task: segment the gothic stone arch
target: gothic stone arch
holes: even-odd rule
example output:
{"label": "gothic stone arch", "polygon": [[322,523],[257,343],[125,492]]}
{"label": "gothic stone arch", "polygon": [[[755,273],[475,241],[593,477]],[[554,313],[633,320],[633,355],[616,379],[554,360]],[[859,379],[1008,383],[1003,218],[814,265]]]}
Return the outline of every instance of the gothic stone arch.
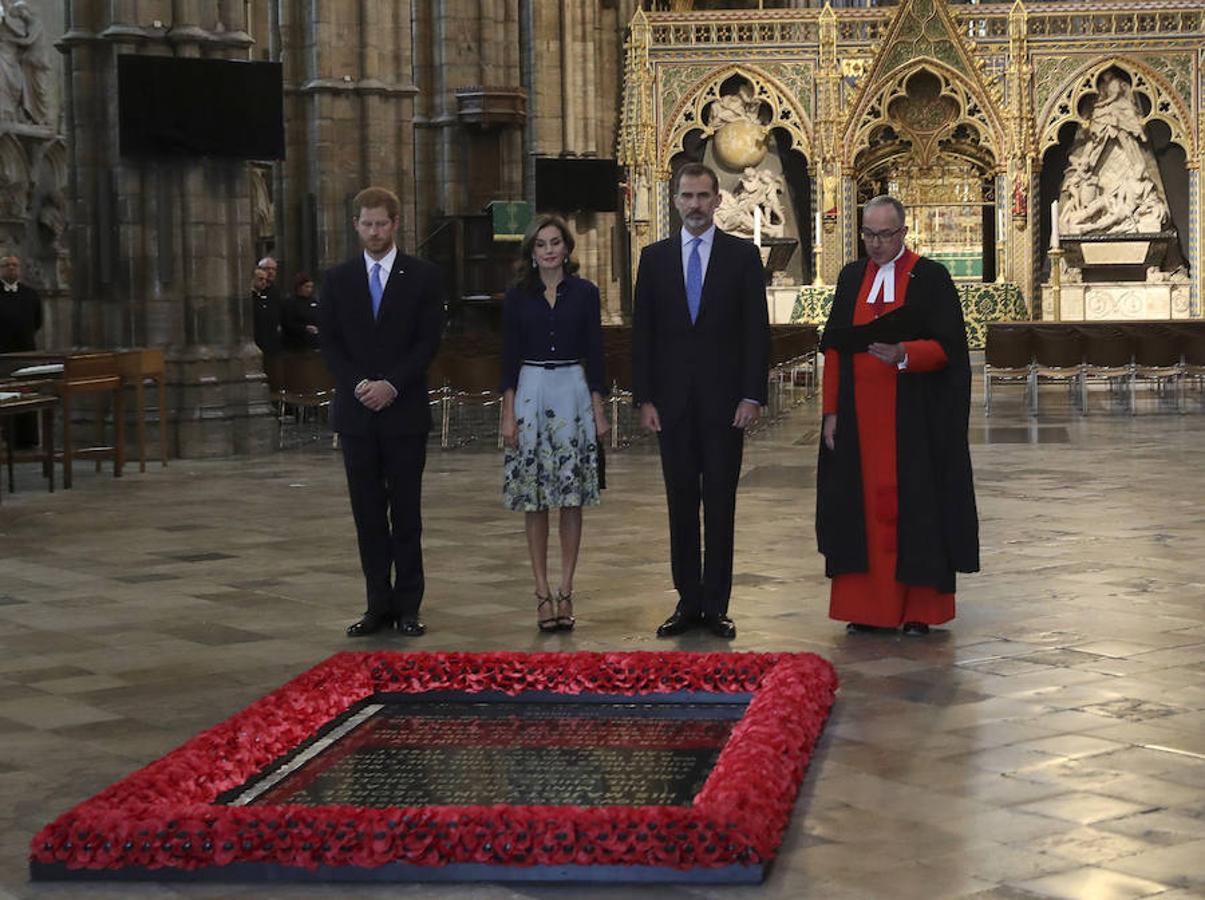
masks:
{"label": "gothic stone arch", "polygon": [[891,124],[889,110],[894,102],[907,100],[909,82],[923,71],[937,79],[940,84],[939,99],[951,101],[956,105],[956,113],[940,121],[926,120],[924,110],[915,110],[915,121],[903,123],[923,144],[915,149],[922,158],[929,159],[937,154],[939,143],[950,135],[962,124],[975,130],[981,147],[989,151],[994,165],[1000,168],[1006,157],[1006,132],[995,105],[979,87],[969,84],[963,75],[947,65],[931,58],[920,58],[896,69],[863,92],[851,115],[844,135],[842,164],[847,173],[854,174],[859,155],[869,147],[872,133],[882,126]]}
{"label": "gothic stone arch", "polygon": [[1171,140],[1183,148],[1190,159],[1196,157],[1197,149],[1187,103],[1162,77],[1140,62],[1123,56],[1113,56],[1097,60],[1084,66],[1058,90],[1052,94],[1052,98],[1038,117],[1038,159],[1042,158],[1048,149],[1058,143],[1060,129],[1070,121],[1086,127],[1088,122],[1079,112],[1083,97],[1097,94],[1099,77],[1107,70],[1117,67],[1131,79],[1132,89],[1148,98],[1150,107],[1141,120],[1144,127],[1149,121],[1157,119],[1167,124],[1171,131]]}
{"label": "gothic stone arch", "polygon": [[779,81],[754,66],[742,64],[721,66],[710,72],[689,90],[667,118],[659,145],[658,171],[668,177],[670,162],[673,156],[684,148],[684,140],[689,132],[699,130],[705,138],[713,135],[716,129],[706,124],[705,108],[719,98],[721,85],[734,76],[742,77],[753,86],[755,98],[764,102],[770,111],[769,121],[765,123],[768,129],[783,128],[792,138],[792,148],[812,160],[812,123],[799,102]]}

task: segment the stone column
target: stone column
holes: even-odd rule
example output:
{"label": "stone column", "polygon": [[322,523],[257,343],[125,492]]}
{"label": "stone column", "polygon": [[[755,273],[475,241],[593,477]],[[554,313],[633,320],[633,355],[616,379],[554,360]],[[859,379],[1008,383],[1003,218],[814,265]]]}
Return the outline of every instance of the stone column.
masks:
{"label": "stone column", "polygon": [[[622,93],[622,75],[625,29],[638,4],[625,0],[606,9],[591,0],[573,0],[552,4],[528,0],[531,56],[528,78],[528,148],[533,155],[559,155],[609,158],[617,155],[616,136]],[[613,252],[618,215],[613,213],[591,213],[575,216],[572,223],[578,239],[577,253],[584,275],[600,285],[606,320],[619,321],[624,268]],[[529,192],[534,195],[534,184],[529,184]]]}
{"label": "stone column", "polygon": [[269,449],[273,427],[260,354],[250,341],[249,311],[245,302],[253,266],[247,162],[212,158],[132,159],[118,154],[117,55],[136,54],[246,58],[249,46],[242,2],[227,2],[219,4],[190,0],[117,0],[102,5],[88,0],[67,0],[68,30],[58,45],[66,60],[66,128],[71,149],[74,342],[79,347],[163,347],[168,361],[169,405],[171,452],[184,457],[217,456]]}
{"label": "stone column", "polygon": [[68,163],[63,124],[58,58],[51,43],[64,32],[63,11],[48,3],[33,2],[15,16],[9,7],[6,31],[24,42],[11,48],[22,66],[13,74],[19,81],[15,98],[9,91],[0,99],[0,255],[17,254],[23,261],[23,280],[37,289],[42,297],[44,324],[38,339],[41,347],[61,347],[70,343],[69,253],[67,248],[69,213],[67,201]]}
{"label": "stone column", "polygon": [[358,246],[351,225],[351,200],[360,189],[372,183],[396,191],[403,202],[398,243],[413,252],[416,238],[416,200],[414,192],[414,97],[418,89],[412,84],[411,21],[409,4],[349,2],[345,0],[313,0],[309,2],[278,2],[267,26],[275,29],[268,42],[278,49],[284,72],[286,100],[286,162],[277,168],[276,203],[280,223],[282,267],[291,273],[301,270],[320,271],[346,258]]}

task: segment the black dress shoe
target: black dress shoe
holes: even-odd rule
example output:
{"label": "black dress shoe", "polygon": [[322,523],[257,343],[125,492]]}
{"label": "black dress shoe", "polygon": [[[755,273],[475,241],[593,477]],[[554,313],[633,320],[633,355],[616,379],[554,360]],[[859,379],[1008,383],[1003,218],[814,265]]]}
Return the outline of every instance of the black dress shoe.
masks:
{"label": "black dress shoe", "polygon": [[683,634],[699,623],[699,616],[676,609],[658,628],[656,633],[658,637],[669,637]]}
{"label": "black dress shoe", "polygon": [[388,616],[375,613],[365,613],[358,621],[348,626],[345,633],[350,637],[362,637],[371,635],[391,626],[393,620]]}
{"label": "black dress shoe", "polygon": [[919,622],[908,622],[903,625],[902,631],[904,635],[916,636],[927,635],[930,631],[929,625]]}
{"label": "black dress shoe", "polygon": [[402,635],[414,637],[423,635],[425,632],[425,625],[416,617],[406,617],[398,620],[396,624],[397,631]]}
{"label": "black dress shoe", "polygon": [[725,615],[718,615],[716,616],[708,616],[704,623],[709,631],[716,636],[725,639],[733,639],[736,635],[736,627],[733,621]]}
{"label": "black dress shoe", "polygon": [[881,630],[875,626],[853,622],[849,622],[846,627],[847,633],[872,633]]}

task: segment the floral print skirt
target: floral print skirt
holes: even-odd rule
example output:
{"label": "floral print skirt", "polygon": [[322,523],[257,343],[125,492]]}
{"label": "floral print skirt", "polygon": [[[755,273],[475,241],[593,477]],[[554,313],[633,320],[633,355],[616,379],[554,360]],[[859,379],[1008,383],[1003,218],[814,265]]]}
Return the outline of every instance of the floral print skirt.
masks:
{"label": "floral print skirt", "polygon": [[532,512],[554,508],[598,505],[600,501],[597,445],[591,398],[582,367],[577,365],[550,369],[527,365],[521,367],[515,399],[518,447],[505,449],[503,503],[510,510]]}

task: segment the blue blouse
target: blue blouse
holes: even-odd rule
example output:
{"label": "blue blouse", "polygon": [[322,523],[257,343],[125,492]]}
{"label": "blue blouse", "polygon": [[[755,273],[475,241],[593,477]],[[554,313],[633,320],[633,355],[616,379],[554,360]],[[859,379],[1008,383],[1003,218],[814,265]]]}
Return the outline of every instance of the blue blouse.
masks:
{"label": "blue blouse", "polygon": [[557,284],[557,301],[551,306],[541,292],[536,294],[524,287],[510,287],[504,298],[502,321],[503,338],[501,391],[517,389],[521,361],[582,360],[589,390],[608,396],[602,347],[600,296],[597,286],[584,278],[569,276]]}

